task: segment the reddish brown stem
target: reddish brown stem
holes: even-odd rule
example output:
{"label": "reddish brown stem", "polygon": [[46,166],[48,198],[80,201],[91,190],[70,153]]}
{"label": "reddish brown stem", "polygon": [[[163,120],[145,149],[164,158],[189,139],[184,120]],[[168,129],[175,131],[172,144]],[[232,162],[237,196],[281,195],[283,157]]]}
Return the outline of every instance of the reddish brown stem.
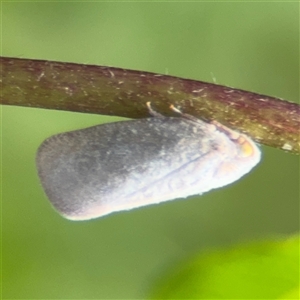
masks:
{"label": "reddish brown stem", "polygon": [[300,150],[300,105],[276,98],[209,83],[153,73],[99,66],[26,59],[8,58],[0,57],[1,78],[2,82],[0,104],[34,107],[119,116],[131,118],[140,118],[149,116],[146,105],[146,101],[151,101],[152,108],[167,115],[172,113],[169,108],[171,104],[185,112],[197,117],[218,121],[231,128],[246,133],[259,143],[299,154]]}

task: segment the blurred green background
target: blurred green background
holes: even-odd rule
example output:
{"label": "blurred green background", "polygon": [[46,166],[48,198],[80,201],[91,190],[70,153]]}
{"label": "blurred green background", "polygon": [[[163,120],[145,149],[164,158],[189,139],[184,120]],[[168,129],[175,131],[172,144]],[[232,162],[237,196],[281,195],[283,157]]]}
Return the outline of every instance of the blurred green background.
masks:
{"label": "blurred green background", "polygon": [[[261,164],[241,180],[227,187],[196,197],[114,214],[103,218],[85,222],[74,222],[63,219],[51,207],[39,183],[35,167],[35,154],[38,147],[45,138],[53,134],[103,123],[117,121],[121,118],[17,107],[2,106],[1,142],[2,150],[2,263],[3,299],[145,299],[152,285],[168,267],[191,254],[210,248],[216,248],[239,242],[271,237],[286,236],[299,231],[299,157],[282,151],[262,146],[263,155]],[[221,84],[294,101],[299,101],[299,3],[277,2],[239,2],[219,2],[145,3],[138,2],[124,3],[80,3],[2,2],[2,56],[94,64],[155,72]]]}

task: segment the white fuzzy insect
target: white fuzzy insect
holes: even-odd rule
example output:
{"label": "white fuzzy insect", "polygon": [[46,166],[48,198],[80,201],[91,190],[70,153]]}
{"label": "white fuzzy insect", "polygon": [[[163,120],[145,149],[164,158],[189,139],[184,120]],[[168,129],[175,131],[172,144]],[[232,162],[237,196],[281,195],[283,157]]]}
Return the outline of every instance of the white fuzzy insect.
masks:
{"label": "white fuzzy insect", "polygon": [[147,205],[203,193],[232,183],[250,171],[260,160],[260,150],[251,139],[216,122],[208,123],[181,112],[172,106],[173,110],[181,114],[180,117],[166,117],[152,110],[148,102],[148,108],[153,117],[149,118],[104,124],[52,136],[44,141],[38,150],[36,159],[38,172],[42,185],[53,206],[65,217],[72,220],[85,220],[95,218],[118,211],[127,210]]}

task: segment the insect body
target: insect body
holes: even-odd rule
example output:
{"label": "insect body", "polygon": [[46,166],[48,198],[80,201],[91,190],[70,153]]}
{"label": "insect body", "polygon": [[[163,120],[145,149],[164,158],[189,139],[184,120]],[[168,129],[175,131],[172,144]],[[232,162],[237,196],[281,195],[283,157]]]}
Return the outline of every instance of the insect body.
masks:
{"label": "insect body", "polygon": [[[38,150],[36,159],[39,176],[43,187],[52,204],[64,217],[74,220],[84,220],[99,217],[117,211],[125,210],[202,193],[232,183],[250,171],[260,161],[260,151],[254,142],[247,136],[234,131],[216,122],[208,123],[186,114],[182,114],[178,117],[165,117],[153,111],[148,103],[148,108],[153,117],[142,119],[118,122],[99,125],[88,128],[55,135],[44,141]],[[175,107],[171,108],[180,113]]]}

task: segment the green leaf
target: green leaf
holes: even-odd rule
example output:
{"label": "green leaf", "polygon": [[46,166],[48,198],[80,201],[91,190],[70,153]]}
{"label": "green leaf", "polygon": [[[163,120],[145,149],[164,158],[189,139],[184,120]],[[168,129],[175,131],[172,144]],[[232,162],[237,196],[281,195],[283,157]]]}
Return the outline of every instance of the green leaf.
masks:
{"label": "green leaf", "polygon": [[151,299],[299,299],[299,236],[283,241],[261,241],[237,246],[229,249],[207,252],[199,254],[179,266],[165,277],[153,290]]}

